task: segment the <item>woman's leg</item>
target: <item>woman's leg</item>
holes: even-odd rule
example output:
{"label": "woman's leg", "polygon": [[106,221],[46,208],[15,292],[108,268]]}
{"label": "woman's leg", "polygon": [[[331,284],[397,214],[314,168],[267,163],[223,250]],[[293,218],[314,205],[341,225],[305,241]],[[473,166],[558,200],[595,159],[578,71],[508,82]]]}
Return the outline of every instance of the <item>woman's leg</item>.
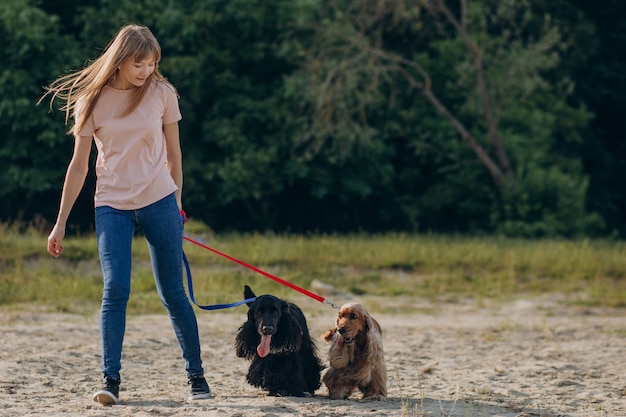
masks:
{"label": "woman's leg", "polygon": [[183,225],[174,196],[173,194],[151,205],[137,211],[139,223],[143,230],[148,242],[157,289],[162,302],[167,311],[182,351],[182,355],[185,361],[185,367],[188,377],[198,377],[204,374],[202,366],[198,328],[195,313],[187,297],[183,283],[182,266],[182,239]]}
{"label": "woman's leg", "polygon": [[122,347],[125,330],[127,305],[130,294],[132,241],[136,225],[134,212],[117,210],[106,206],[96,208],[96,215],[95,220],[98,249],[104,280],[104,285],[101,309],[100,326],[102,349],[102,370],[104,375],[119,380],[120,376]]}

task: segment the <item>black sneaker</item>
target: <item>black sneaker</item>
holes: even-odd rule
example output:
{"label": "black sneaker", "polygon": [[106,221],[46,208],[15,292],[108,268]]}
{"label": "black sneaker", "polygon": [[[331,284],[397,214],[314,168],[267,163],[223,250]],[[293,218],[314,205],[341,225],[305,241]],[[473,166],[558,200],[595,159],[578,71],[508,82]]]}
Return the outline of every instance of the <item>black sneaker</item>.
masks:
{"label": "black sneaker", "polygon": [[187,381],[190,386],[190,390],[188,400],[192,400],[207,399],[211,397],[211,392],[208,383],[204,377],[192,377]]}
{"label": "black sneaker", "polygon": [[119,404],[119,390],[120,380],[106,375],[103,379],[103,383],[104,385],[102,389],[94,393],[93,400],[99,403],[104,406],[107,406],[115,404]]}

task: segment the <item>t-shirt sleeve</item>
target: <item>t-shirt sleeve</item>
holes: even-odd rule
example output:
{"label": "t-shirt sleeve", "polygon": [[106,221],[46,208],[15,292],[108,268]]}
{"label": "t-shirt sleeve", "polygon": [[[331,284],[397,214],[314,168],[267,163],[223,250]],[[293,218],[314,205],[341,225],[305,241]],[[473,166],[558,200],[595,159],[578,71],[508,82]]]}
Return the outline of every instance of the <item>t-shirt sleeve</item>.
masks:
{"label": "t-shirt sleeve", "polygon": [[[79,136],[87,136],[92,137],[95,132],[95,125],[93,113],[87,118],[83,127],[79,133]],[[82,105],[78,104],[75,111],[74,120],[77,121],[81,117],[82,109]]]}
{"label": "t-shirt sleeve", "polygon": [[164,102],[163,124],[167,124],[176,122],[182,119],[182,116],[180,111],[178,102],[178,98],[174,90],[170,86],[166,86],[163,88]]}

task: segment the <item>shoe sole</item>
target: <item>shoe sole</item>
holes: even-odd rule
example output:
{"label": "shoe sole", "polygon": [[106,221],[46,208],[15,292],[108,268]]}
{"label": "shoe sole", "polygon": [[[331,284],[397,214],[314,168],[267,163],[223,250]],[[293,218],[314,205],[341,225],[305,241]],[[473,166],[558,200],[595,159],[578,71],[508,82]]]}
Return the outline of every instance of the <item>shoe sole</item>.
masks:
{"label": "shoe sole", "polygon": [[94,401],[99,403],[104,406],[115,405],[113,404],[118,404],[119,402],[118,398],[116,397],[111,393],[107,391],[103,390],[96,392],[93,397]]}
{"label": "shoe sole", "polygon": [[188,400],[191,401],[205,399],[210,399],[211,397],[211,393],[202,393],[204,394],[199,394],[189,395]]}

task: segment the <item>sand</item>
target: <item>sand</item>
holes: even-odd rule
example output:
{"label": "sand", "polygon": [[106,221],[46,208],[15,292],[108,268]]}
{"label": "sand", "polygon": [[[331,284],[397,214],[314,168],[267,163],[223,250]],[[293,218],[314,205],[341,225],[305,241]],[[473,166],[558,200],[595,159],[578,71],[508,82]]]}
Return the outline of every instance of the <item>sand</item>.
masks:
{"label": "sand", "polygon": [[[626,311],[622,309],[576,307],[553,295],[504,303],[491,303],[483,301],[429,302],[422,300],[406,300],[416,312],[404,314],[373,314],[383,327],[389,394],[388,402],[360,402],[358,394],[348,400],[330,400],[323,385],[312,398],[272,397],[244,382],[248,361],[234,356],[233,341],[236,330],[244,322],[247,306],[217,312],[197,311],[206,375],[214,395],[211,400],[186,402],[187,387],[180,352],[166,315],[129,316],[123,358],[121,405],[103,407],[92,401],[91,394],[101,385],[98,313],[80,314],[38,312],[30,309],[0,312],[0,416],[266,416],[438,416],[563,417],[626,416]],[[333,324],[336,310],[294,293],[293,301],[300,305],[307,316],[311,332],[325,362],[328,347],[318,336]],[[386,306],[385,311],[393,311],[397,298],[371,300],[347,300]]]}

